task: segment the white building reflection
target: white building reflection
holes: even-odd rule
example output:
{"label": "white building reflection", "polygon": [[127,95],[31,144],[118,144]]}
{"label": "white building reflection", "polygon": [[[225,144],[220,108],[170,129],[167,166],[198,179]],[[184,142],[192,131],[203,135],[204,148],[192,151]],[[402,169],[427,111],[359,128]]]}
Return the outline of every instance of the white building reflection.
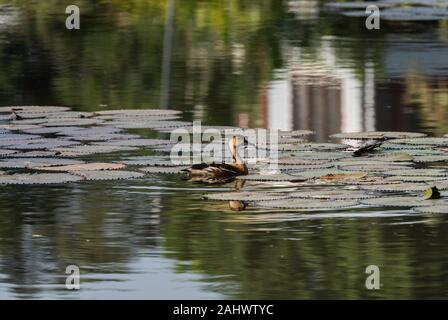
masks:
{"label": "white building reflection", "polygon": [[288,130],[298,129],[315,130],[317,140],[326,140],[329,134],[340,132],[375,130],[375,81],[373,64],[366,63],[361,77],[350,67],[336,61],[336,53],[331,44],[331,39],[322,39],[318,55],[311,58],[301,53],[298,47],[286,47],[284,51],[286,60],[289,68],[275,71],[274,76],[275,80],[270,81],[266,87],[266,94],[263,100],[266,118],[261,121],[263,125],[267,127]]}

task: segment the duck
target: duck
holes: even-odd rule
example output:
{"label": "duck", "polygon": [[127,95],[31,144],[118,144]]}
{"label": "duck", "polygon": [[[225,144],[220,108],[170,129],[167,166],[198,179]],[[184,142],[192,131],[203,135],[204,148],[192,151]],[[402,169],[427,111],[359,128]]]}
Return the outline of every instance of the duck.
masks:
{"label": "duck", "polygon": [[[202,182],[212,184],[225,183],[233,181],[237,176],[248,175],[248,169],[246,163],[241,159],[237,149],[241,143],[236,135],[234,135],[229,139],[228,146],[234,163],[214,163],[208,164],[204,163],[192,165],[192,166],[183,170],[190,181],[197,182]],[[243,143],[246,144],[247,140],[243,138]]]}

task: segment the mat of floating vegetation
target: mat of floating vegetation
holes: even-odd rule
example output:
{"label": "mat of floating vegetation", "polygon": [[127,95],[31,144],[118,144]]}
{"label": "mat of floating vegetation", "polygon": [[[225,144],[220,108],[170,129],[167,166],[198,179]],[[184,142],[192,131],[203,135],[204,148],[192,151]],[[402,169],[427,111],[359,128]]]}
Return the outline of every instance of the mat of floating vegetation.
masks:
{"label": "mat of floating vegetation", "polygon": [[401,182],[426,182],[441,181],[446,179],[446,177],[442,176],[392,176],[384,178],[386,181],[390,181],[394,183]]}
{"label": "mat of floating vegetation", "polygon": [[71,182],[75,182],[83,180],[83,178],[79,176],[63,173],[38,173],[30,174],[23,174],[1,175],[0,178],[0,184],[57,184]]}
{"label": "mat of floating vegetation", "polygon": [[433,146],[444,147],[448,146],[448,138],[433,138],[427,137],[425,138],[405,139],[398,139],[389,141],[390,144],[402,144],[407,145],[426,146]]}
{"label": "mat of floating vegetation", "polygon": [[423,163],[442,162],[447,162],[448,160],[448,155],[431,155],[429,156],[415,156],[413,160],[417,163]]}
{"label": "mat of floating vegetation", "polygon": [[236,192],[216,193],[212,193],[204,195],[204,198],[208,200],[221,201],[246,201],[250,202],[257,201],[268,201],[285,199],[290,197],[287,193],[273,192],[263,192],[245,191],[242,192]]}
{"label": "mat of floating vegetation", "polygon": [[81,126],[86,126],[95,125],[103,123],[103,121],[99,119],[87,118],[89,119],[49,119],[44,123],[40,124],[45,127],[56,127]]}
{"label": "mat of floating vegetation", "polygon": [[288,195],[293,198],[311,198],[316,199],[337,200],[357,200],[374,198],[379,196],[371,193],[368,193],[364,191],[356,190],[313,190],[309,191],[304,191],[292,192]]}
{"label": "mat of floating vegetation", "polygon": [[0,124],[0,129],[3,129],[13,131],[21,131],[40,128],[42,127],[39,125],[29,125],[23,124],[25,125],[16,124],[18,125],[12,124],[2,124],[1,126]]}
{"label": "mat of floating vegetation", "polygon": [[405,166],[401,164],[393,163],[383,164],[372,161],[372,163],[341,165],[337,164],[337,166],[340,170],[347,171],[355,171],[376,172],[385,172],[387,171],[403,169]]}
{"label": "mat of floating vegetation", "polygon": [[56,112],[69,111],[70,109],[69,107],[55,106],[3,106],[5,107],[0,107],[0,113],[20,112],[35,113],[47,113]]}
{"label": "mat of floating vegetation", "polygon": [[47,122],[47,120],[43,118],[37,118],[35,119],[31,119],[17,120],[13,120],[8,123],[11,125],[40,125],[46,122]]}
{"label": "mat of floating vegetation", "polygon": [[77,170],[72,172],[73,174],[81,177],[87,180],[115,180],[134,179],[141,178],[146,175],[143,173],[133,171],[115,170],[111,171],[107,170]]}
{"label": "mat of floating vegetation", "polygon": [[96,144],[98,145],[111,146],[135,146],[142,147],[146,146],[149,147],[156,146],[171,145],[173,144],[169,141],[171,140],[153,139],[145,139],[141,138],[139,139],[114,140],[100,143]]}
{"label": "mat of floating vegetation", "polygon": [[378,198],[361,200],[361,203],[366,205],[378,207],[408,207],[427,206],[433,204],[443,204],[447,202],[444,200],[425,200],[421,199],[416,196],[393,196],[389,197],[382,197]]}
{"label": "mat of floating vegetation", "polygon": [[134,139],[137,139],[141,137],[137,135],[125,134],[103,134],[101,135],[73,135],[75,136],[69,135],[64,135],[65,138],[71,140],[85,142],[99,142],[118,141]]}
{"label": "mat of floating vegetation", "polygon": [[292,175],[302,177],[310,179],[316,179],[333,180],[355,179],[364,177],[368,174],[365,172],[350,172],[334,169],[325,169],[321,170],[313,170],[293,172],[289,173]]}
{"label": "mat of floating vegetation", "polygon": [[50,171],[70,172],[71,171],[89,171],[114,170],[118,170],[126,168],[126,164],[116,163],[102,163],[98,162],[96,163],[84,163],[69,165],[54,166],[48,167],[47,166],[43,167],[34,167],[35,170]]}
{"label": "mat of floating vegetation", "polygon": [[419,213],[428,213],[432,214],[443,213],[448,213],[448,204],[444,204],[446,205],[441,205],[429,206],[419,207],[413,208],[413,210]]}
{"label": "mat of floating vegetation", "polygon": [[149,166],[147,167],[139,168],[139,171],[146,172],[144,173],[163,174],[181,174],[185,173],[181,170],[188,168],[188,166],[169,167],[153,166]]}
{"label": "mat of floating vegetation", "polygon": [[118,109],[116,110],[112,110],[98,111],[93,113],[96,115],[112,115],[137,116],[141,115],[144,116],[149,116],[154,115],[152,116],[172,115],[176,115],[181,113],[181,111],[168,109]]}
{"label": "mat of floating vegetation", "polygon": [[287,131],[283,130],[280,130],[278,133],[279,137],[302,137],[309,136],[314,134],[314,131],[306,130],[291,130]]}
{"label": "mat of floating vegetation", "polygon": [[349,148],[349,146],[347,145],[342,144],[326,143],[302,143],[300,144],[295,144],[279,145],[278,148],[279,151],[336,151],[336,150],[340,151]]}
{"label": "mat of floating vegetation", "polygon": [[268,159],[262,162],[271,163],[276,163],[280,165],[292,165],[290,166],[297,165],[299,166],[304,165],[319,165],[328,164],[332,162],[325,160],[317,160],[297,159],[286,157],[282,158],[274,159]]}
{"label": "mat of floating vegetation", "polygon": [[[365,160],[377,161],[388,162],[410,162],[414,159],[413,158],[409,153],[405,152],[388,152],[390,153],[385,153],[374,155],[369,156],[365,158]],[[357,159],[362,159],[364,160],[364,158],[360,158]]]}
{"label": "mat of floating vegetation", "polygon": [[361,140],[368,140],[389,139],[415,138],[424,137],[427,135],[422,133],[408,132],[398,132],[376,131],[371,132],[357,132],[339,133],[330,135],[331,138],[338,139]]}
{"label": "mat of floating vegetation", "polygon": [[[128,165],[143,166],[153,166],[170,167],[174,167],[183,166],[188,165],[190,160],[187,158],[183,158],[179,159],[180,161],[181,162],[175,162],[170,159],[171,158],[160,156],[137,156],[135,157],[129,157],[122,160],[120,162]],[[182,163],[181,161],[183,160],[186,162]]]}
{"label": "mat of floating vegetation", "polygon": [[390,183],[386,184],[381,184],[363,185],[359,185],[359,189],[360,188],[364,190],[376,191],[385,192],[416,192],[425,191],[429,186],[428,184],[418,183]]}
{"label": "mat of floating vegetation", "polygon": [[40,138],[42,139],[35,139],[22,141],[18,141],[17,143],[9,145],[8,149],[23,150],[43,150],[56,148],[63,147],[70,147],[80,145],[79,142],[60,139]]}
{"label": "mat of floating vegetation", "polygon": [[25,119],[37,119],[41,118],[50,119],[61,119],[68,118],[72,119],[83,118],[89,118],[93,116],[93,113],[87,112],[68,111],[65,111],[61,112],[50,112],[46,113],[38,112],[16,112],[16,113],[20,118]]}
{"label": "mat of floating vegetation", "polygon": [[289,154],[289,155],[291,159],[302,160],[319,160],[332,161],[341,159],[346,158],[350,158],[353,156],[349,153],[345,152],[296,152],[298,153],[293,153]]}
{"label": "mat of floating vegetation", "polygon": [[[322,163],[324,164],[312,165],[277,165],[277,169],[281,171],[300,171],[311,170],[326,169],[333,168],[335,164],[329,163]],[[261,165],[260,167],[262,168],[264,167],[268,167],[272,168],[274,164],[270,163],[272,164],[266,164],[265,166]]]}
{"label": "mat of floating vegetation", "polygon": [[427,152],[427,150],[428,146],[422,145],[402,144],[392,143],[388,142],[382,144],[381,147],[386,152],[391,150],[393,151],[400,150],[405,151],[412,155],[413,155],[414,150],[418,150],[420,152]]}
{"label": "mat of floating vegetation", "polygon": [[166,129],[171,130],[176,128],[180,128],[192,126],[192,123],[183,121],[170,121],[142,120],[137,121],[133,121],[125,122],[127,121],[107,122],[106,124],[125,129],[152,129],[156,130],[161,129]]}
{"label": "mat of floating vegetation", "polygon": [[271,175],[268,174],[264,175],[254,175],[238,176],[237,179],[249,181],[271,182],[302,182],[307,180],[307,178],[299,176],[294,176],[286,174],[273,174]]}
{"label": "mat of floating vegetation", "polygon": [[0,160],[0,168],[12,168],[10,169],[19,168],[27,168],[46,167],[64,165],[72,165],[85,163],[82,161],[73,159],[57,158],[12,158]]}
{"label": "mat of floating vegetation", "polygon": [[9,158],[41,158],[52,157],[56,157],[58,156],[58,152],[50,151],[33,151],[21,152],[17,151],[16,153],[11,154],[6,157]]}
{"label": "mat of floating vegetation", "polygon": [[385,174],[389,175],[398,176],[421,176],[444,177],[448,176],[448,170],[442,169],[405,169],[403,170],[393,170],[385,172]]}
{"label": "mat of floating vegetation", "polygon": [[49,150],[58,152],[61,156],[68,157],[73,157],[90,155],[97,154],[104,154],[120,152],[129,151],[134,151],[140,149],[137,147],[113,146],[108,146],[86,145],[82,145],[78,146],[65,148],[57,148]]}
{"label": "mat of floating vegetation", "polygon": [[132,115],[126,114],[114,114],[110,115],[99,115],[94,118],[99,119],[107,121],[127,121],[125,122],[134,121],[138,121],[144,119],[149,120],[162,121],[173,120],[177,120],[181,118],[181,116],[177,115],[140,115],[130,114]]}
{"label": "mat of floating vegetation", "polygon": [[0,149],[0,157],[6,157],[11,155],[15,153],[17,153],[17,151],[15,150],[10,150]]}
{"label": "mat of floating vegetation", "polygon": [[289,199],[269,201],[256,202],[253,206],[265,208],[280,209],[294,209],[315,210],[338,209],[344,209],[358,206],[359,202],[350,200],[337,200],[339,201],[316,199],[300,199]]}
{"label": "mat of floating vegetation", "polygon": [[23,132],[27,134],[38,135],[45,135],[62,133],[66,131],[69,131],[73,129],[75,127],[37,127],[39,128],[35,128],[23,130]]}
{"label": "mat of floating vegetation", "polygon": [[[75,136],[100,135],[123,133],[124,129],[108,126],[94,126],[92,127],[62,127],[60,128],[64,130],[59,130],[58,132],[60,135]],[[56,127],[53,128],[57,129]]]}
{"label": "mat of floating vegetation", "polygon": [[391,181],[387,181],[384,177],[380,176],[373,176],[369,175],[367,176],[359,179],[343,180],[337,182],[340,184],[353,186],[372,185],[379,185],[379,184],[383,185],[388,184],[393,184],[397,182]]}

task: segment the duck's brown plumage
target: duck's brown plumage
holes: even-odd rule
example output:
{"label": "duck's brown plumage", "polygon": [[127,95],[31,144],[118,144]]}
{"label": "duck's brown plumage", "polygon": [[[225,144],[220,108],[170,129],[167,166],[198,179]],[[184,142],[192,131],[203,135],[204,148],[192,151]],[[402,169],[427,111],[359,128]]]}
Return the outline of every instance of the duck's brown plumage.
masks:
{"label": "duck's brown plumage", "polygon": [[225,163],[217,164],[214,163],[210,164],[203,163],[194,165],[189,168],[182,170],[187,173],[187,176],[190,180],[198,182],[215,183],[225,183],[233,180],[235,177],[248,174],[248,170],[246,165],[240,158],[238,154],[236,149],[237,145],[235,136],[229,141],[229,147],[233,157],[234,163],[230,164]]}

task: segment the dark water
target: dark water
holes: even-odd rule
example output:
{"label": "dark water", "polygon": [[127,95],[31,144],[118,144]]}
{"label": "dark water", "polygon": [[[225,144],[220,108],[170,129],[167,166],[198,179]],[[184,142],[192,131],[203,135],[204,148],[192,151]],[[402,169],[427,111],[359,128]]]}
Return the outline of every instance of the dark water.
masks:
{"label": "dark water", "polygon": [[[14,1],[14,6],[3,7],[8,1],[0,1],[0,105],[67,105],[79,110],[91,111],[112,108],[157,108],[161,106],[185,111],[185,120],[201,120],[206,124],[316,130],[316,140],[326,141],[328,134],[343,131],[380,130],[414,130],[436,135],[448,133],[448,26],[446,22],[401,24],[385,23],[378,31],[367,31],[362,20],[343,18],[324,12],[320,1],[260,1],[233,0],[223,1],[124,1],[112,0],[81,2],[81,30],[71,32],[65,28],[65,8],[71,1]],[[441,215],[419,215],[393,210],[300,215],[249,211],[236,214],[223,205],[201,201],[201,195],[210,190],[169,177],[154,176],[140,181],[88,183],[49,187],[0,187],[0,298],[283,298],[294,299],[329,298],[446,298],[448,294],[448,217]],[[81,267],[81,290],[76,292],[65,290],[65,267],[75,263]],[[365,288],[365,267],[372,264],[380,266],[382,289],[373,292]]]}

